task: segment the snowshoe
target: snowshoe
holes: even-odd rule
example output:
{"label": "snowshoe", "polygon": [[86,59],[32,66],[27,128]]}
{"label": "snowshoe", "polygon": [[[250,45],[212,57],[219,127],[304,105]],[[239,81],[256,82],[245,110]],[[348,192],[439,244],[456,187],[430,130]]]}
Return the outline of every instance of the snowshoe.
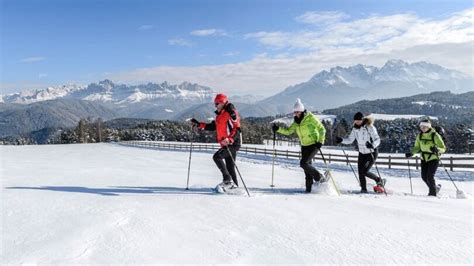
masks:
{"label": "snowshoe", "polygon": [[226,181],[222,182],[216,186],[215,191],[218,193],[225,193],[233,189],[237,188],[237,186],[231,181]]}
{"label": "snowshoe", "polygon": [[363,194],[368,194],[368,193],[367,189],[360,189],[362,190],[358,193]]}
{"label": "snowshoe", "polygon": [[384,193],[385,191],[384,187],[382,186],[384,185],[375,185],[373,188],[373,189],[375,193]]}

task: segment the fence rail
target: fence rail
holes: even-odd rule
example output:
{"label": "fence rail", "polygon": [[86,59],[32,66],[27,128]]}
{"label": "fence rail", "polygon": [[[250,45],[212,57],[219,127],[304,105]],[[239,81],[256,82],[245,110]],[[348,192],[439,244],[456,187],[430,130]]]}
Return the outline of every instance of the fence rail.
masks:
{"label": "fence rail", "polygon": [[[409,159],[405,158],[404,155],[397,156],[391,155],[379,155],[377,161],[377,166],[385,166],[389,168],[398,167],[407,167],[410,165],[411,168],[420,169],[421,158],[417,156]],[[243,145],[240,149],[240,152],[242,152],[259,155],[272,156],[274,155],[279,158],[300,159],[301,155],[300,151],[283,150],[277,149],[274,151],[273,149],[252,147]],[[165,149],[174,150],[190,150],[190,143],[172,143],[149,141],[123,141],[119,143],[123,145]],[[474,169],[474,164],[471,162],[474,161],[474,156],[472,156],[446,157],[446,156],[441,158],[444,165],[450,171],[464,169]],[[357,164],[358,155],[350,154],[345,155],[343,154],[332,153],[325,149],[324,156],[329,163],[335,162],[349,164]],[[221,147],[216,144],[193,143],[193,150],[208,151],[216,150]],[[323,161],[322,156],[318,153],[313,160],[319,161]],[[470,161],[467,163],[460,163],[464,161]]]}

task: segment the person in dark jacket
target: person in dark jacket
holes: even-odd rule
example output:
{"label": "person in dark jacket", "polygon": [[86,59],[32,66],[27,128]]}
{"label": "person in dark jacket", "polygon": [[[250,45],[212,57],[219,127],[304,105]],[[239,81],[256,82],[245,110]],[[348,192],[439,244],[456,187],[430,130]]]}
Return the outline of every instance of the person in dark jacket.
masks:
{"label": "person in dark jacket", "polygon": [[227,96],[223,94],[217,94],[214,100],[214,102],[216,109],[216,119],[209,123],[200,122],[194,118],[190,120],[194,126],[202,130],[216,131],[216,141],[220,144],[221,148],[214,154],[213,159],[223,176],[223,181],[218,186],[222,188],[222,190],[231,189],[238,187],[238,182],[236,174],[234,161],[237,156],[237,152],[240,148],[241,142],[240,116],[237,110],[232,103],[229,102]]}

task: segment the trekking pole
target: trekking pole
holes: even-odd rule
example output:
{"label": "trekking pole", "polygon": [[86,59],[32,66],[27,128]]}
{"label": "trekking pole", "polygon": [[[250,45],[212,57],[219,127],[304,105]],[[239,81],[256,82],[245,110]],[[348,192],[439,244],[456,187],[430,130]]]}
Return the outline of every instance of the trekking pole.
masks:
{"label": "trekking pole", "polygon": [[413,195],[412,181],[411,176],[410,161],[411,160],[407,159],[408,165],[408,171],[410,183],[411,194]]}
{"label": "trekking pole", "polygon": [[[448,171],[443,163],[441,159],[439,159],[440,164],[441,164],[445,171],[448,176],[452,182],[456,189],[456,196],[457,198],[461,198],[465,199],[466,197],[463,191],[458,188],[455,183]],[[438,157],[440,158],[439,155]]]}
{"label": "trekking pole", "polygon": [[271,183],[270,187],[274,188],[274,169],[276,153],[275,147],[276,133],[277,132],[273,132],[273,152],[272,169],[272,176]]}
{"label": "trekking pole", "polygon": [[338,196],[342,195],[341,194],[339,189],[334,180],[334,178],[333,178],[331,173],[330,172],[329,166],[327,162],[326,161],[321,149],[319,149],[320,153],[324,163],[326,166],[328,173],[329,176],[337,193],[338,193]]}
{"label": "trekking pole", "polygon": [[192,154],[193,144],[194,128],[193,128],[194,126],[191,127],[190,145],[190,150],[189,157],[188,168],[187,179],[186,190],[189,190],[189,186],[190,170]]}
{"label": "trekking pole", "polygon": [[370,149],[370,153],[375,166],[376,170],[378,174],[379,179],[381,180],[382,186],[384,190],[384,194],[387,196],[388,196],[386,191],[385,188],[385,184],[384,186],[383,181],[382,179],[377,165],[376,162],[375,158],[373,154],[374,150],[372,149]]}
{"label": "trekking pole", "polygon": [[352,165],[349,161],[348,156],[346,153],[344,148],[343,147],[342,145],[341,147],[343,152],[347,159],[347,163],[350,165],[350,169],[351,168],[354,175],[359,185],[360,185],[360,181],[356,174],[356,173]]}
{"label": "trekking pole", "polygon": [[249,197],[250,197],[250,194],[243,179],[241,174],[236,164],[233,156],[228,146],[225,146],[235,167],[238,173],[244,187]]}

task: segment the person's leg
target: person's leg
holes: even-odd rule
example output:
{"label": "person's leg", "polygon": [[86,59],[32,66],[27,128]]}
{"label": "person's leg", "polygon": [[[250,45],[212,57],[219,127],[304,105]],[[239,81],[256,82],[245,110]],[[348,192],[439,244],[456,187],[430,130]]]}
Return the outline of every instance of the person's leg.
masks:
{"label": "person's leg", "polygon": [[231,181],[231,176],[228,170],[224,161],[226,158],[229,158],[229,155],[227,149],[223,148],[221,148],[213,155],[213,159],[217,166],[221,172],[223,176],[223,181],[226,182]]}
{"label": "person's leg", "polygon": [[435,174],[437,170],[439,163],[439,161],[437,160],[434,160],[427,162],[426,178],[426,182],[429,188],[429,195],[432,196],[436,196],[436,189]]}
{"label": "person's leg", "polygon": [[311,192],[312,185],[313,183],[313,179],[317,181],[319,181],[321,177],[319,173],[312,165],[312,160],[318,151],[318,150],[315,145],[312,145],[308,146],[302,146],[301,151],[302,157],[300,161],[300,167],[304,169],[305,174],[306,192]]}
{"label": "person's leg", "polygon": [[358,158],[358,170],[359,178],[361,189],[361,191],[367,191],[366,184],[366,179],[365,177],[367,173],[366,170],[366,164],[368,164],[369,160],[368,161],[368,157],[361,153],[359,153]]}
{"label": "person's leg", "polygon": [[229,156],[228,155],[225,159],[226,165],[227,170],[236,186],[238,186],[238,181],[235,169],[235,163],[237,152],[235,147],[231,146],[228,147],[229,150],[225,152],[229,153],[229,151],[232,153],[233,161],[232,158]]}
{"label": "person's leg", "polygon": [[370,172],[370,170],[373,166],[375,164],[375,160],[376,160],[378,156],[378,152],[376,150],[372,153],[372,157],[369,153],[367,156],[367,160],[368,160],[365,165],[364,164],[366,170],[364,171],[366,172],[365,176],[375,181],[376,181],[377,184],[380,184],[382,182],[381,178],[374,174],[375,173]]}

